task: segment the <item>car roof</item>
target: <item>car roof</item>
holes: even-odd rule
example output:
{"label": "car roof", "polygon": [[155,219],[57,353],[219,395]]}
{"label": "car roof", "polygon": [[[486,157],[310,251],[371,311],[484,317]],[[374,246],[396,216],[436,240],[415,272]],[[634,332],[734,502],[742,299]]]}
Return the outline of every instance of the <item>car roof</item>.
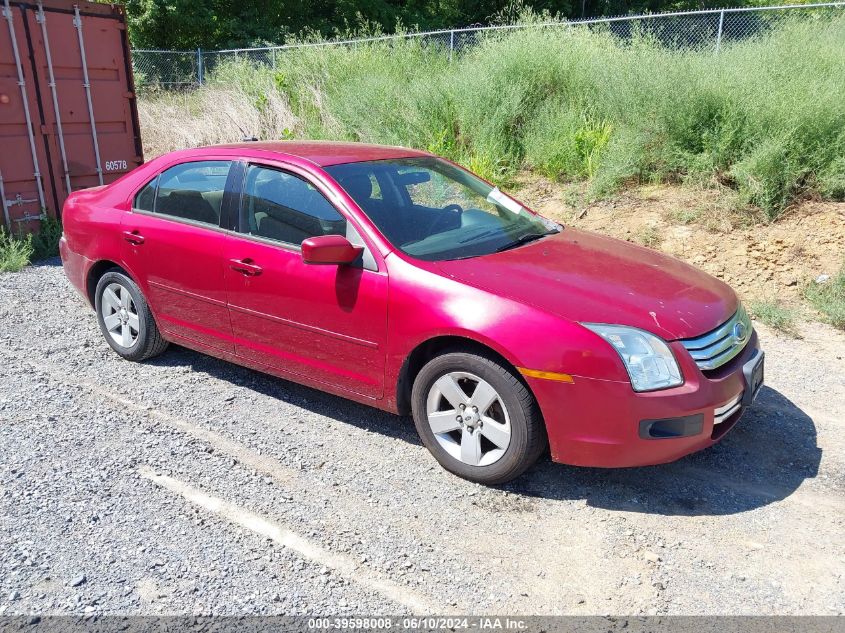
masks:
{"label": "car roof", "polygon": [[416,157],[431,157],[430,153],[408,148],[373,144],[330,141],[244,141],[246,142],[212,146],[202,149],[233,149],[242,150],[246,156],[252,151],[258,150],[303,158],[321,167],[346,163],[390,159]]}

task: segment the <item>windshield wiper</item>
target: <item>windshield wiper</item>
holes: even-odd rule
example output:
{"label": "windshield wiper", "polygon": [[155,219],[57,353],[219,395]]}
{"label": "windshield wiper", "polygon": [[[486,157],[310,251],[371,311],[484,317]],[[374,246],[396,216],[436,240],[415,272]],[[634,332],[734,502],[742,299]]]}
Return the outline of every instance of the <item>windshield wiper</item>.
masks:
{"label": "windshield wiper", "polygon": [[530,233],[523,235],[516,239],[496,249],[496,252],[500,252],[511,249],[529,242],[537,240],[549,235],[560,232],[555,230],[539,233]]}

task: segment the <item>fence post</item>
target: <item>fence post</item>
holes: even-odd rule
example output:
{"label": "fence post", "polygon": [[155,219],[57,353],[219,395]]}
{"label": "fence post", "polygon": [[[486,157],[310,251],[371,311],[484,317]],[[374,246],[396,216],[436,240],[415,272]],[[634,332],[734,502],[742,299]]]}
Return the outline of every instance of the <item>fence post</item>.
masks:
{"label": "fence post", "polygon": [[716,40],[715,53],[718,54],[720,50],[721,41],[723,32],[723,27],[725,11],[724,10],[720,10],[718,27]]}
{"label": "fence post", "polygon": [[197,48],[196,54],[197,66],[197,79],[200,86],[204,84],[204,79],[203,56],[201,48]]}
{"label": "fence post", "polygon": [[450,34],[450,39],[449,56],[449,60],[450,64],[452,62],[454,47],[454,43],[455,31],[451,29]]}

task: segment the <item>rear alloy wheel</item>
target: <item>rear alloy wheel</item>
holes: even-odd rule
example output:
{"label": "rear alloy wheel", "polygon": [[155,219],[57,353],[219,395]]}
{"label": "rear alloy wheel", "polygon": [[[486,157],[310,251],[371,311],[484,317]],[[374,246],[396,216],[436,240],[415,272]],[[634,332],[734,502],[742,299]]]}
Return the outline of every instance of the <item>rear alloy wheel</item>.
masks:
{"label": "rear alloy wheel", "polygon": [[119,355],[128,360],[142,361],[162,353],[167,347],[168,343],[160,334],[148,305],[139,288],[127,275],[118,269],[114,269],[105,273],[98,282],[95,292],[95,307],[100,328],[107,342]]}
{"label": "rear alloy wheel", "polygon": [[412,405],[416,427],[425,445],[446,469],[464,478],[486,484],[504,483],[516,477],[534,463],[546,445],[546,436],[539,410],[531,393],[510,371],[491,359],[473,354],[458,352],[436,357],[422,369],[413,386]]}
{"label": "rear alloy wheel", "polygon": [[105,329],[112,340],[124,348],[130,348],[137,343],[140,330],[140,321],[136,306],[128,289],[119,283],[113,282],[104,288],[101,303],[100,310]]}

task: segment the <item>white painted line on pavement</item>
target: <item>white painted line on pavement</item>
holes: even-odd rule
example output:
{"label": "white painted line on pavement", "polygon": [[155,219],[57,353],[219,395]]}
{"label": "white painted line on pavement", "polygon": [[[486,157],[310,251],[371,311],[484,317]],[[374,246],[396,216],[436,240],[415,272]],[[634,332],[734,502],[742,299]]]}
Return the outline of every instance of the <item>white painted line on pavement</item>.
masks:
{"label": "white painted line on pavement", "polygon": [[190,502],[298,553],[305,558],[334,570],[349,579],[379,593],[390,600],[407,607],[415,614],[441,613],[443,609],[436,606],[436,602],[408,588],[383,577],[369,569],[360,566],[347,556],[333,552],[299,535],[282,525],[239,506],[209,494],[171,477],[157,473],[148,466],[140,466],[139,471],[141,476],[166,489],[181,496]]}

